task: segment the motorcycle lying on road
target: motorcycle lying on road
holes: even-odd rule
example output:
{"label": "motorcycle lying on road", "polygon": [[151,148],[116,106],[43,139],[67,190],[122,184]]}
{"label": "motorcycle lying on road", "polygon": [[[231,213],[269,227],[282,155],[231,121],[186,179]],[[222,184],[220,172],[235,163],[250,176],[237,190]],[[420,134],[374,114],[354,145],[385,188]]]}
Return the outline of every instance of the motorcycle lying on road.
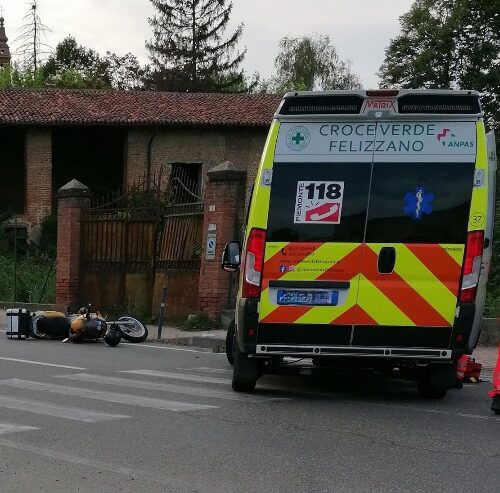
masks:
{"label": "motorcycle lying on road", "polygon": [[92,306],[88,305],[80,310],[77,314],[66,314],[55,311],[43,311],[33,313],[30,334],[34,338],[38,339],[51,338],[58,338],[77,343],[87,340],[96,340],[103,338],[108,345],[113,346],[117,345],[122,337],[129,342],[138,343],[144,341],[148,335],[148,330],[146,326],[136,319],[128,316],[124,316],[115,321],[107,321],[99,311],[92,312]]}

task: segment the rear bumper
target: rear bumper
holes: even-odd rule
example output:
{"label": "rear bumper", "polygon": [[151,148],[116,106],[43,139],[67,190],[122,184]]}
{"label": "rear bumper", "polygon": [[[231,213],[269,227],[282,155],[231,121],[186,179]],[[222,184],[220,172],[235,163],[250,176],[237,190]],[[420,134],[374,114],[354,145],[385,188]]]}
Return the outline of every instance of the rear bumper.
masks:
{"label": "rear bumper", "polygon": [[259,323],[258,300],[239,298],[236,316],[238,344],[243,353],[262,356],[281,355],[307,357],[322,356],[391,358],[417,360],[422,359],[448,360],[457,358],[466,352],[474,322],[475,310],[474,303],[460,304],[453,326],[444,327],[378,326],[364,326],[313,324]]}
{"label": "rear bumper", "polygon": [[257,344],[255,354],[261,356],[272,356],[276,355],[283,356],[310,357],[371,357],[388,358],[410,360],[433,360],[450,361],[452,358],[452,350],[446,348],[440,349],[423,348],[379,347],[341,346],[317,346],[297,345],[275,344],[263,345],[265,344]]}

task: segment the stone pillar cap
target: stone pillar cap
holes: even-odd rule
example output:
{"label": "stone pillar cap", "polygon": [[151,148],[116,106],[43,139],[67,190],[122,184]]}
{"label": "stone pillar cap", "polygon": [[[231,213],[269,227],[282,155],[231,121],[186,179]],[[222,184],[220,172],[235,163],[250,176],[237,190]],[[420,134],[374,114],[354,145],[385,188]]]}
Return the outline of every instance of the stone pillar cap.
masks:
{"label": "stone pillar cap", "polygon": [[207,173],[208,178],[210,181],[219,180],[243,179],[246,175],[246,171],[237,165],[230,161],[226,161],[209,170]]}
{"label": "stone pillar cap", "polygon": [[75,179],[73,179],[65,185],[60,188],[57,193],[57,198],[70,197],[90,197],[91,193],[90,189],[85,185]]}

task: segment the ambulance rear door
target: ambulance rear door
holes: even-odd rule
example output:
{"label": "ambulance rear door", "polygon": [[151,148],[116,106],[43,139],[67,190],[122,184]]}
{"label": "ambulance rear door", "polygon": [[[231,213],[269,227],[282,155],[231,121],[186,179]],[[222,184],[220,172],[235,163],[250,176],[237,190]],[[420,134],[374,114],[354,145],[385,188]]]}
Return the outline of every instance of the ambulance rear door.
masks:
{"label": "ambulance rear door", "polygon": [[377,126],[365,238],[365,246],[359,284],[358,313],[355,317],[352,344],[358,346],[433,348],[448,348],[455,316],[465,248],[470,220],[483,221],[485,216],[475,215],[471,208],[477,149],[476,123],[472,121],[379,121]]}
{"label": "ambulance rear door", "polygon": [[[309,122],[283,122],[280,128],[273,165],[261,296],[260,300],[258,342],[270,344],[286,343],[308,345],[350,345],[358,293],[370,182],[376,123],[338,122],[331,121]],[[355,152],[332,153],[330,147],[332,135],[340,132],[348,134],[351,146],[357,147]]]}

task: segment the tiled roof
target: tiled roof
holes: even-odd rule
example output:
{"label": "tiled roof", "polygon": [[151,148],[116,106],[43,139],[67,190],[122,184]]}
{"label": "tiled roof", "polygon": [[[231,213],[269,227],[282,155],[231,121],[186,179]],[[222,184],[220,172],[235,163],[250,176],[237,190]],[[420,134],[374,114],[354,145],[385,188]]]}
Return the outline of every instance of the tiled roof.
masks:
{"label": "tiled roof", "polygon": [[178,93],[139,91],[95,90],[65,90],[51,89],[29,90],[10,89],[0,91],[0,124],[56,125],[67,124],[96,125],[101,124],[130,125],[214,125],[237,126],[268,126],[279,104],[281,97],[276,95],[262,94],[236,94]]}

